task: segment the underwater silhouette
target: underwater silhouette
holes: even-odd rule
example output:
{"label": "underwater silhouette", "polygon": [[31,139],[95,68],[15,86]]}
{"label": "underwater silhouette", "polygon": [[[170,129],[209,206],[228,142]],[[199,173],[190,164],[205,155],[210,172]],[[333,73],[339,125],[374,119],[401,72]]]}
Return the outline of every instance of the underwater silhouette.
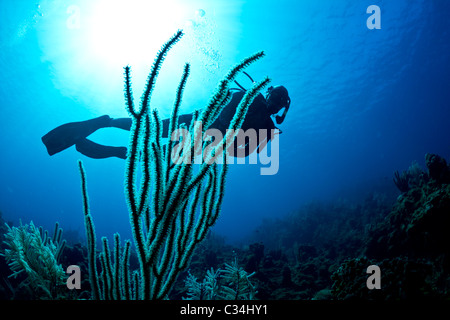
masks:
{"label": "underwater silhouette", "polygon": [[[104,115],[93,119],[83,121],[67,123],[57,127],[46,134],[42,137],[42,141],[45,145],[50,156],[60,152],[74,145],[76,146],[76,150],[82,154],[91,158],[98,159],[113,157],[124,159],[127,157],[127,147],[104,146],[86,138],[100,128],[112,127],[130,131],[132,123],[131,118],[112,118],[108,115]],[[244,145],[233,144],[234,151],[233,155],[237,157],[245,157],[254,152],[256,150],[251,146],[258,146],[258,153],[263,149],[273,136],[269,135],[262,142],[259,136],[259,130],[269,130],[278,129],[271,118],[272,114],[276,116],[276,124],[281,124],[284,120],[290,105],[290,99],[288,90],[282,85],[268,88],[266,98],[261,94],[258,95],[250,106],[241,128],[244,132],[249,129],[255,129],[257,136],[256,144],[249,141]],[[220,115],[213,123],[210,127],[220,131],[224,136],[229,126],[238,105],[242,99],[246,91],[238,82],[235,83],[242,89],[234,89],[230,101],[223,110]],[[189,127],[193,119],[194,114],[184,114],[179,116],[178,123]],[[170,119],[164,119],[162,122],[162,137],[165,138],[169,137],[169,127]],[[280,116],[275,114],[284,108],[284,113]]]}

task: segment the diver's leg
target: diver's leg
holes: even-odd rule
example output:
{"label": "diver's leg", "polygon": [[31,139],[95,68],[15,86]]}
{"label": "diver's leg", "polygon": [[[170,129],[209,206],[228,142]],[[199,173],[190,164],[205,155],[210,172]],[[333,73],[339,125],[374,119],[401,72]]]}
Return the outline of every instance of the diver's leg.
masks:
{"label": "diver's leg", "polygon": [[68,123],[57,127],[49,132],[41,138],[47,149],[49,155],[53,155],[66,149],[75,144],[79,140],[87,137],[98,129],[109,126],[111,119],[107,114],[96,118],[84,121]]}
{"label": "diver's leg", "polygon": [[[122,159],[126,159],[127,153],[127,147],[117,147],[105,146],[94,142],[84,138],[76,142],[76,147],[77,151],[89,157],[96,159],[101,159],[111,157],[117,157]],[[126,130],[130,130],[131,128],[132,122],[131,118],[119,118],[115,119],[110,119],[109,123],[104,127],[114,127]],[[192,120],[193,116],[192,114],[185,114],[178,117],[178,125],[183,124],[189,127]],[[168,137],[168,134],[170,119],[165,119],[162,121],[163,125],[163,137]]]}
{"label": "diver's leg", "polygon": [[110,121],[109,126],[112,127],[119,128],[125,130],[130,131],[132,123],[132,119],[130,118],[112,118]]}
{"label": "diver's leg", "polygon": [[[130,131],[132,123],[132,119],[130,118],[114,118],[110,120],[109,127],[113,127],[118,128],[125,130]],[[184,114],[180,116],[179,115],[178,122],[180,124],[185,124],[188,128],[192,120],[193,116],[192,114]],[[168,135],[168,134],[170,119],[164,119],[163,121],[162,119],[163,128],[162,137],[167,139]]]}
{"label": "diver's leg", "polygon": [[[61,125],[44,135],[41,139],[48,151],[49,155],[53,155],[62,151],[76,144],[78,151],[88,156],[95,158],[101,158],[115,156],[126,159],[126,147],[109,147],[98,145],[93,142],[86,139],[84,139],[100,128],[113,127],[130,131],[132,123],[131,118],[117,118],[113,119],[106,115],[89,120],[69,123]],[[179,116],[178,120],[179,124],[185,124],[188,129],[193,117],[192,113]],[[168,132],[170,119],[166,119],[162,121],[163,123],[163,137],[168,137]],[[101,150],[99,155],[93,150]],[[118,149],[103,149],[105,148],[120,148]]]}
{"label": "diver's leg", "polygon": [[127,153],[127,147],[119,147],[105,146],[94,142],[84,138],[77,141],[76,146],[76,150],[86,156],[96,159],[102,159],[112,157],[116,157],[122,159],[126,159]]}

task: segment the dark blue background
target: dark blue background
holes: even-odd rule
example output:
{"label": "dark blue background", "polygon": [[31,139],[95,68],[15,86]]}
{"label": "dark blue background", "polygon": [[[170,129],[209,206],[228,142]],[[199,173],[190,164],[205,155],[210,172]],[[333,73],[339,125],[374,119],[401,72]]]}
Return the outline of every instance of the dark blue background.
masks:
{"label": "dark blue background", "polygon": [[[272,176],[260,176],[260,165],[235,165],[230,167],[223,209],[215,230],[233,240],[239,240],[255,229],[266,217],[281,217],[296,210],[303,204],[313,200],[328,201],[344,198],[357,202],[375,189],[397,194],[392,178],[394,170],[405,170],[416,159],[423,168],[425,152],[436,153],[450,159],[450,76],[450,36],[450,1],[265,1],[184,1],[184,7],[190,10],[205,9],[207,21],[192,29],[195,37],[186,39],[191,45],[197,39],[205,50],[190,54],[193,72],[186,87],[186,97],[183,107],[186,112],[205,104],[217,82],[235,62],[263,48],[268,56],[247,70],[256,80],[269,75],[275,84],[283,84],[288,88],[292,102],[286,121],[281,125],[279,172]],[[48,156],[40,139],[43,134],[62,123],[87,119],[107,113],[114,117],[126,116],[123,98],[122,64],[107,68],[115,75],[106,84],[102,65],[79,57],[90,50],[84,39],[89,32],[73,34],[64,29],[68,2],[54,1],[1,1],[0,30],[0,208],[5,219],[27,223],[31,220],[51,230],[57,220],[65,230],[74,229],[84,235],[80,182],[76,161],[82,158],[87,172],[90,201],[98,236],[110,236],[118,230],[124,238],[131,236],[123,191],[124,161],[117,159],[93,160],[79,154],[72,148],[52,157]],[[162,82],[155,90],[155,97],[161,92],[157,103],[164,117],[169,114],[185,55],[181,44],[172,54],[181,62],[171,64],[170,54],[161,72]],[[150,51],[144,67],[132,65],[135,96],[140,96],[144,81],[156,51]],[[95,141],[127,146],[127,132],[107,128],[94,137]],[[366,9],[371,3],[381,7],[381,30],[368,30]],[[175,30],[149,30],[149,37],[158,32],[172,34]],[[86,13],[90,2],[75,1]],[[219,63],[218,67],[210,69],[201,61]],[[248,87],[246,77],[239,80]]]}

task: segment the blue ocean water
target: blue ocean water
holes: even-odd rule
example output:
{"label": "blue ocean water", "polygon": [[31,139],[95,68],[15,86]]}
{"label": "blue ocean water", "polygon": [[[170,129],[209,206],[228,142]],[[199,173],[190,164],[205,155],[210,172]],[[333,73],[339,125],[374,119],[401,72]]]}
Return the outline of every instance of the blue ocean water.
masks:
{"label": "blue ocean water", "polygon": [[[75,230],[84,236],[84,226],[80,182],[77,160],[82,158],[87,174],[89,198],[98,236],[109,236],[119,231],[123,238],[131,237],[123,184],[125,161],[118,159],[93,160],[78,153],[73,147],[50,158],[40,138],[50,130],[64,123],[83,120],[107,114],[113,117],[127,117],[123,95],[123,67],[130,64],[133,75],[133,90],[138,101],[157,50],[179,28],[184,28],[185,36],[169,54],[161,71],[152,102],[165,118],[169,115],[184,62],[191,61],[192,73],[187,84],[181,112],[189,112],[206,104],[217,83],[236,62],[259,50],[265,50],[267,56],[247,70],[256,81],[269,75],[273,85],[283,85],[288,89],[292,102],[280,135],[278,172],[273,175],[260,175],[261,164],[230,166],[222,212],[214,230],[232,242],[244,238],[266,218],[282,217],[311,201],[333,201],[342,197],[357,201],[376,189],[397,192],[391,178],[395,170],[406,170],[414,159],[424,168],[424,155],[428,152],[450,159],[450,77],[450,22],[448,18],[450,2],[445,0],[352,1],[348,0],[234,1],[133,1],[53,1],[3,0],[0,4],[0,101],[1,115],[0,138],[0,210],[5,220],[32,222],[51,230],[57,220],[65,230]],[[117,129],[103,129],[90,137],[97,142],[119,146],[128,144],[128,133]],[[371,4],[381,8],[381,29],[369,29],[366,24],[371,15],[365,11]],[[243,75],[238,81],[248,88],[250,81]]]}

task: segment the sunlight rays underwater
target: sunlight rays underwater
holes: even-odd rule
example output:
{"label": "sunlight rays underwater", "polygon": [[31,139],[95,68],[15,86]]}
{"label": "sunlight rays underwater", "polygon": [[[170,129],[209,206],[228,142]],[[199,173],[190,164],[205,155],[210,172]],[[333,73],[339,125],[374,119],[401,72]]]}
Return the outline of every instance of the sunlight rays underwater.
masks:
{"label": "sunlight rays underwater", "polygon": [[[50,63],[54,86],[64,95],[76,99],[94,115],[109,113],[116,117],[126,115],[123,105],[123,67],[130,65],[133,71],[133,82],[138,93],[143,87],[152,62],[152,58],[166,38],[178,29],[183,29],[186,35],[178,47],[174,49],[160,75],[158,91],[153,101],[164,116],[168,116],[176,86],[174,79],[180,78],[184,63],[188,61],[192,64],[192,70],[185,97],[183,107],[196,108],[202,107],[199,103],[206,101],[221,75],[229,68],[229,64],[236,59],[234,51],[235,43],[233,33],[239,32],[239,5],[230,6],[224,1],[215,1],[211,3],[203,1],[183,1],[171,0],[160,2],[139,0],[125,1],[121,0],[111,1],[77,1],[73,3],[48,1],[40,5],[40,11],[43,15],[36,27],[40,47],[42,51],[41,61]],[[225,49],[221,39],[227,40]]]}

